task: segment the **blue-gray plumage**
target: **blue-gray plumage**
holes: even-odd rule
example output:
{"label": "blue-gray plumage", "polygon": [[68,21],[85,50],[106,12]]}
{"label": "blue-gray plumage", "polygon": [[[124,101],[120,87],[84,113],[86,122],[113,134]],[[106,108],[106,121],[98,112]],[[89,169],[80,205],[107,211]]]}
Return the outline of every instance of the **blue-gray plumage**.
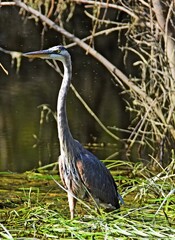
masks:
{"label": "blue-gray plumage", "polygon": [[70,54],[68,52],[63,46],[55,46],[47,50],[43,50],[39,51],[26,53],[24,56],[32,58],[52,59],[62,61],[64,68],[64,75],[58,97],[57,108],[57,121],[58,135],[60,144],[59,170],[61,179],[68,192],[68,199],[71,217],[71,220],[74,216],[74,212],[76,203],[76,197],[83,198],[86,196],[91,195],[97,203],[101,203],[107,207],[112,209],[116,209],[120,208],[119,200],[123,200],[117,191],[117,187],[113,178],[109,171],[101,161],[95,156],[90,152],[83,147],[78,141],[73,138],[69,128],[66,111],[66,98],[68,90],[70,86],[72,75],[72,67]]}

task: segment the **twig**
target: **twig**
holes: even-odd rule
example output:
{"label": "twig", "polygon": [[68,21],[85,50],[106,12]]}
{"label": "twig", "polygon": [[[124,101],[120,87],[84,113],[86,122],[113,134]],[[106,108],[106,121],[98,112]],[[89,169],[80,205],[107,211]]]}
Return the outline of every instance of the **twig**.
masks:
{"label": "twig", "polygon": [[94,21],[95,21],[102,24],[107,24],[105,25],[111,24],[118,25],[118,23],[114,21],[108,20],[100,19],[97,17],[96,17],[92,14],[91,14],[87,11],[83,12],[90,18]]}
{"label": "twig", "polygon": [[79,3],[92,5],[94,6],[98,6],[104,8],[111,8],[119,10],[125,12],[136,20],[140,19],[138,17],[138,16],[129,9],[125,7],[120,6],[116,4],[102,2],[98,1],[86,0],[70,0],[73,2]]}
{"label": "twig", "polygon": [[[121,26],[114,27],[99,31],[100,32],[95,32],[93,36],[94,37],[96,37],[105,34],[103,35],[107,35],[115,31],[125,30],[129,28],[129,25],[124,24],[126,25],[121,24]],[[84,42],[85,42],[91,39],[92,37],[92,35],[86,37],[82,39],[80,40]],[[74,42],[69,44],[65,47],[69,48],[78,45]]]}
{"label": "twig", "polygon": [[6,74],[7,75],[8,75],[8,71],[4,68],[2,64],[0,62],[0,66]]}
{"label": "twig", "polygon": [[5,6],[15,6],[17,4],[14,2],[4,2],[0,1],[0,7]]}

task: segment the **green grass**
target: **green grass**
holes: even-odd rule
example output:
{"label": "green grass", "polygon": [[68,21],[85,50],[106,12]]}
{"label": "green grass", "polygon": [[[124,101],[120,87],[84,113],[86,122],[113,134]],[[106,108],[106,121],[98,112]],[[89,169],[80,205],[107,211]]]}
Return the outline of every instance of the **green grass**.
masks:
{"label": "green grass", "polygon": [[[59,179],[55,172],[50,172],[46,169],[42,172],[37,173],[33,172],[28,172],[23,174],[1,173],[0,194],[0,239],[95,239],[175,239],[175,184],[174,180],[175,176],[173,172],[174,166],[174,161],[172,160],[171,164],[157,173],[149,171],[141,164],[135,164],[118,161],[115,165],[111,163],[111,169],[113,175],[119,186],[119,190],[125,201],[125,205],[121,206],[121,212],[114,211],[109,213],[101,211],[101,215],[97,213],[91,205],[87,207],[80,203],[77,206],[75,219],[71,221],[69,218],[69,212],[66,194],[53,180],[52,175],[57,182]],[[112,170],[115,166],[115,171]]]}

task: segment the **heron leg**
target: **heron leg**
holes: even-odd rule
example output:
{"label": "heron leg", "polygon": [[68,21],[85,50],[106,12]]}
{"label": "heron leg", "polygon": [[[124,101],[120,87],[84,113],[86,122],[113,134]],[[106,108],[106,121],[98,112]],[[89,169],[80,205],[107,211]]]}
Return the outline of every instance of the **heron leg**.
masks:
{"label": "heron leg", "polygon": [[71,221],[74,217],[74,212],[76,203],[76,199],[73,197],[71,193],[68,193],[68,197],[69,209],[70,209]]}

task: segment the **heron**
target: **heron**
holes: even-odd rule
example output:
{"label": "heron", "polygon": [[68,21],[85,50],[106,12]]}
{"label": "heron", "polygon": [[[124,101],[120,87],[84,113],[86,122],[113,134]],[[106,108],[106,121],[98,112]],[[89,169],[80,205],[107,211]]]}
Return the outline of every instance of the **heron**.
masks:
{"label": "heron", "polygon": [[59,171],[61,180],[64,186],[67,190],[68,202],[69,203],[70,217],[72,219],[74,218],[75,210],[76,203],[78,198],[81,199],[91,196],[95,201],[99,205],[104,205],[109,209],[120,209],[120,201],[123,201],[122,198],[118,192],[117,186],[110,172],[102,162],[93,154],[82,146],[78,141],[74,139],[71,133],[68,123],[66,107],[66,99],[69,88],[71,83],[72,73],[72,65],[71,56],[66,48],[62,45],[58,45],[50,48],[46,50],[41,50],[32,52],[24,53],[24,57],[33,58],[49,59],[61,61],[63,65],[64,71],[63,79],[61,85],[58,95],[57,104],[57,125],[58,135],[60,146],[60,155],[58,159],[59,163]]}

